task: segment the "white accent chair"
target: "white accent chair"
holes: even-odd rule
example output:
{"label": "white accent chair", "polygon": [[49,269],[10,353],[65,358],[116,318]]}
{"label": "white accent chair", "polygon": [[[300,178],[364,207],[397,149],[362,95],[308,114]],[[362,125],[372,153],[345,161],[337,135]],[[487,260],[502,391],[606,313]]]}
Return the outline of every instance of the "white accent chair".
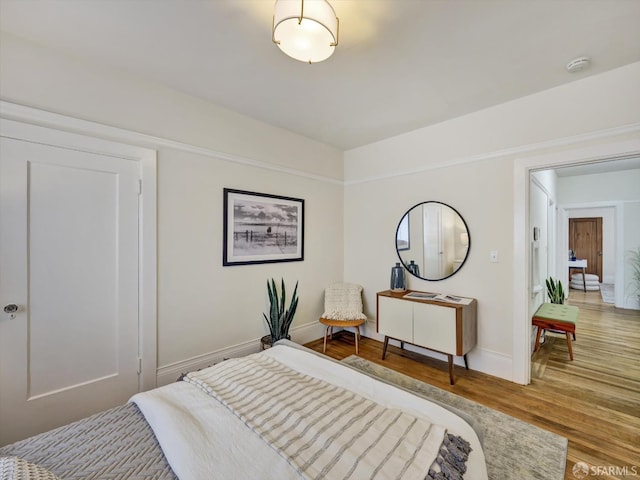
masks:
{"label": "white accent chair", "polygon": [[363,312],[362,295],[362,286],[351,283],[337,283],[329,286],[325,289],[324,312],[319,321],[326,326],[324,338],[323,352],[326,352],[327,340],[327,336],[332,340],[333,328],[336,327],[342,328],[355,327],[355,343],[356,355],[359,351],[360,327],[367,319]]}

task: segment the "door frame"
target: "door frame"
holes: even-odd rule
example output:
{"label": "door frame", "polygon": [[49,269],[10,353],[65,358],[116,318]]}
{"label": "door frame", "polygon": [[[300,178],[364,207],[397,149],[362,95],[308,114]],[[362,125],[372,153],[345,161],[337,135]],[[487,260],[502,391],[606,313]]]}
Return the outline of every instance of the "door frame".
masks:
{"label": "door frame", "polygon": [[39,111],[40,126],[33,124],[6,118],[5,111],[0,111],[0,136],[109,156],[130,160],[139,163],[140,185],[138,236],[139,279],[138,284],[138,353],[140,360],[140,374],[138,378],[138,390],[142,391],[156,388],[157,368],[157,194],[157,156],[155,150],[116,142],[96,137],[100,130],[99,124],[72,119],[77,131],[89,134],[72,133],[61,129],[67,130],[69,126],[69,118],[46,112]]}
{"label": "door frame", "polygon": [[530,244],[532,237],[529,219],[529,187],[530,173],[535,170],[593,162],[613,160],[640,155],[640,137],[589,146],[578,146],[557,151],[514,160],[513,179],[513,325],[512,381],[524,385],[530,384],[531,375],[531,294],[529,285],[530,271]]}

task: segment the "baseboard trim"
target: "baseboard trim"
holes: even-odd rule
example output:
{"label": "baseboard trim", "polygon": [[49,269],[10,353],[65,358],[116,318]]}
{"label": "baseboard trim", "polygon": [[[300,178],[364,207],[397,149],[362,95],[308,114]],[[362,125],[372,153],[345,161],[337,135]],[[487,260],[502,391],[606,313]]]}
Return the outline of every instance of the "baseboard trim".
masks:
{"label": "baseboard trim", "polygon": [[178,362],[158,368],[157,373],[157,382],[158,386],[166,385],[176,381],[181,374],[184,373],[204,368],[220,362],[227,358],[240,357],[254,353],[260,350],[260,340],[256,339],[239,344],[200,355]]}
{"label": "baseboard trim", "polygon": [[[509,381],[513,381],[512,372],[512,357],[508,355],[497,352],[484,348],[476,346],[467,356],[470,369],[501,378]],[[410,344],[405,344],[405,349],[425,356],[446,362],[448,356],[435,352]],[[365,325],[362,335],[382,342],[384,341],[384,336],[376,333],[375,322],[369,320]],[[464,367],[464,359],[461,357],[454,357],[454,364]],[[390,340],[391,344],[396,345],[400,345],[396,340]]]}
{"label": "baseboard trim", "polygon": [[[245,356],[260,351],[260,338],[256,338],[242,343],[196,356],[192,357],[188,359],[163,366],[157,369],[157,385],[162,386],[175,382],[181,374],[207,367],[220,362],[225,359]],[[290,334],[294,342],[301,344],[307,343],[322,337],[323,333],[322,325],[318,321],[294,327],[290,330]]]}
{"label": "baseboard trim", "polygon": [[473,369],[490,375],[510,381],[514,381],[513,376],[513,360],[512,356],[481,347],[477,347],[468,354],[469,363],[473,365]]}
{"label": "baseboard trim", "polygon": [[[158,368],[157,373],[157,385],[162,386],[174,382],[183,373],[207,367],[228,358],[241,357],[260,351],[260,337],[239,344],[210,352]],[[507,380],[512,382],[512,357],[505,354],[476,346],[468,355],[468,359],[471,369]],[[291,328],[290,333],[293,341],[300,344],[305,344],[324,336],[324,327],[317,321]],[[383,342],[384,336],[376,333],[376,322],[369,319],[361,329],[361,335],[370,338]],[[435,359],[446,361],[446,356],[414,345],[405,344],[405,349]],[[454,364],[464,367],[464,361],[462,357],[454,357]],[[348,328],[346,330],[352,331],[354,329]]]}

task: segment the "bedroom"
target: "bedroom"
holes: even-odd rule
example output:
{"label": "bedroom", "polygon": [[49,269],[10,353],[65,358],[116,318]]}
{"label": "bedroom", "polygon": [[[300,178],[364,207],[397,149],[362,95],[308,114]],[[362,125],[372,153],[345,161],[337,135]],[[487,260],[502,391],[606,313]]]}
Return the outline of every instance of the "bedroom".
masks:
{"label": "bedroom", "polygon": [[[388,287],[389,271],[396,259],[392,238],[394,225],[408,207],[422,200],[435,199],[457,206],[469,223],[473,240],[472,255],[463,272],[441,283],[437,288],[478,298],[480,330],[477,349],[470,358],[474,369],[525,384],[527,368],[517,354],[525,351],[526,275],[522,254],[525,231],[525,200],[516,195],[524,186],[526,168],[577,161],[595,156],[614,157],[623,150],[622,142],[638,141],[640,64],[637,51],[615,69],[563,79],[564,84],[404,134],[354,148],[342,149],[266,124],[168,87],[107,66],[107,57],[87,61],[50,44],[24,38],[3,23],[1,47],[0,90],[3,101],[147,135],[115,139],[157,150],[157,241],[157,369],[159,385],[170,382],[187,366],[198,368],[212,361],[257,350],[257,340],[265,333],[261,313],[265,309],[265,279],[284,277],[288,284],[299,280],[302,298],[293,331],[294,340],[303,343],[321,337],[323,328],[316,321],[322,311],[322,291],[330,282],[346,279],[364,284],[366,312],[373,317],[375,293]],[[222,189],[228,187],[306,199],[305,261],[274,266],[222,267]],[[284,71],[292,69],[305,79],[314,71],[292,64],[269,42],[258,47]],[[488,263],[488,251],[499,250],[500,263]],[[418,282],[409,287],[428,290],[432,285]],[[563,69],[565,58],[552,68]],[[565,157],[551,154],[565,149]],[[403,172],[418,172],[413,175],[395,176]],[[376,212],[375,221],[366,212]]]}

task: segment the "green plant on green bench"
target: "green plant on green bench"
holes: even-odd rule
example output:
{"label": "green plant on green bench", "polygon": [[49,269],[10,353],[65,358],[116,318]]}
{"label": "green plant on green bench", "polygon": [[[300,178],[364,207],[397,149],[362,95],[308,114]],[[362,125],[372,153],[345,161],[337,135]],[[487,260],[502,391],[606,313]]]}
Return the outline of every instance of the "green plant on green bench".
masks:
{"label": "green plant on green bench", "polygon": [[562,284],[560,280],[555,280],[550,276],[546,281],[547,292],[550,302],[556,304],[564,304],[565,300],[565,293]]}

